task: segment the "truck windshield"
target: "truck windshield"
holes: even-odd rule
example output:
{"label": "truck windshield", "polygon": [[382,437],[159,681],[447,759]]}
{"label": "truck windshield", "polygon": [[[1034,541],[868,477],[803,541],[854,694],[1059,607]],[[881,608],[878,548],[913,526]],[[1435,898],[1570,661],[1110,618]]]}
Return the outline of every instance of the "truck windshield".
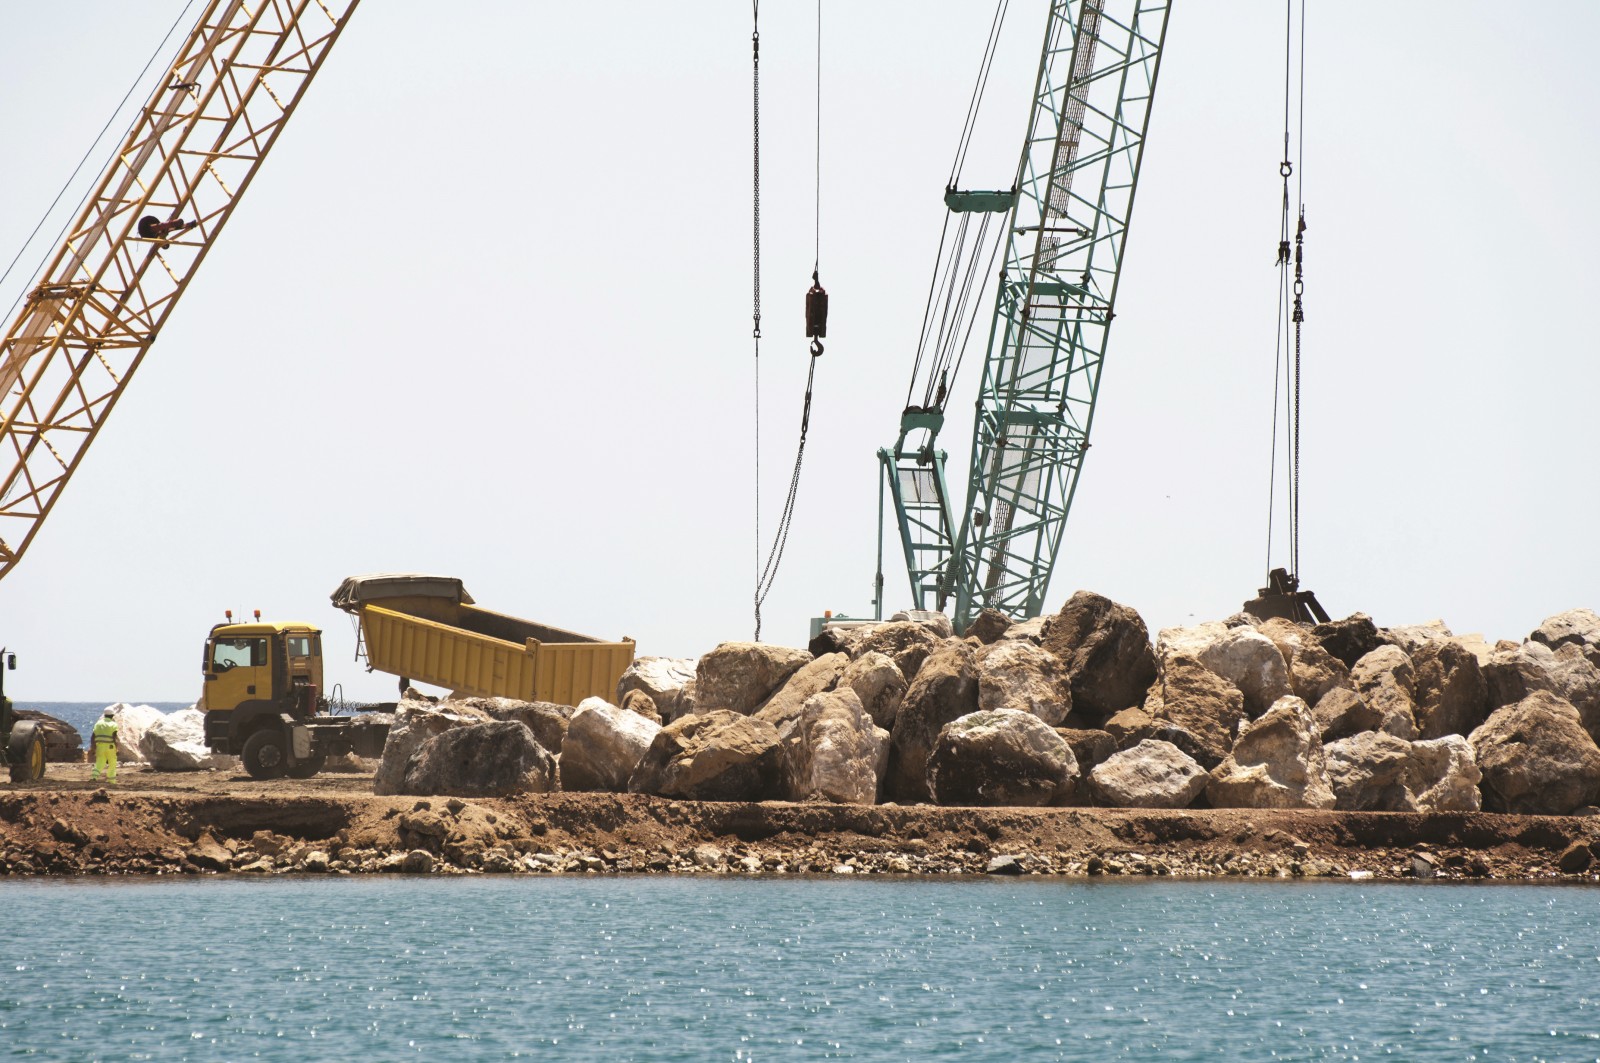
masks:
{"label": "truck windshield", "polygon": [[267,644],[265,639],[245,638],[241,639],[219,639],[214,642],[212,664],[217,671],[226,671],[237,666],[250,667],[265,666],[267,662]]}

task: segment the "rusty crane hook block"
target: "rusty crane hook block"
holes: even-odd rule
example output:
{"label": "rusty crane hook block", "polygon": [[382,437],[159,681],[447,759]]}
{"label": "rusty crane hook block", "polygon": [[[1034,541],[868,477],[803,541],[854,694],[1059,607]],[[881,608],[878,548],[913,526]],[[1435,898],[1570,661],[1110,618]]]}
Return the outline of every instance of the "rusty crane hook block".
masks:
{"label": "rusty crane hook block", "polygon": [[807,337],[811,339],[810,352],[813,358],[823,354],[823,346],[820,340],[826,337],[826,326],[828,310],[828,294],[820,284],[818,272],[813,270],[813,284],[806,294],[805,311]]}

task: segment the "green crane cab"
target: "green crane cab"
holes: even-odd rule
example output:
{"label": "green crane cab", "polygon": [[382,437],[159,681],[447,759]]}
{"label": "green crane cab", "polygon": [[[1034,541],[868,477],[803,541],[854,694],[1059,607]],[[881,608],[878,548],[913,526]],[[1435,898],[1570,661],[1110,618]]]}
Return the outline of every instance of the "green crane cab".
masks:
{"label": "green crane cab", "polygon": [[212,752],[240,756],[247,772],[255,779],[308,778],[319,772],[330,754],[354,752],[348,718],[320,714],[325,707],[320,629],[304,623],[234,623],[215,624],[205,644],[203,663],[204,685],[201,707],[205,715],[205,740]]}
{"label": "green crane cab", "polygon": [[0,649],[4,667],[0,669],[0,746],[5,752],[5,759],[9,767],[11,782],[32,782],[44,777],[46,765],[45,735],[43,730],[36,721],[16,719],[11,702],[4,694],[4,672],[16,669],[16,655]]}

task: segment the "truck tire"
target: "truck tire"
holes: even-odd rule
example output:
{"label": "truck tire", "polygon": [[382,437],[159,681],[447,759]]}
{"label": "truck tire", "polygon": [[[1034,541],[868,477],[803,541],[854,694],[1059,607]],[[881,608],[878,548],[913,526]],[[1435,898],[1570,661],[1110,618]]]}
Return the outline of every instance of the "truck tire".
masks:
{"label": "truck tire", "polygon": [[286,737],[278,727],[264,727],[254,732],[245,740],[241,752],[241,758],[246,771],[254,780],[269,780],[283,777],[288,767],[287,746]]}
{"label": "truck tire", "polygon": [[325,764],[327,757],[325,752],[319,751],[310,758],[296,761],[288,767],[287,774],[290,778],[301,779],[311,778],[321,771]]}
{"label": "truck tire", "polygon": [[44,776],[46,761],[44,734],[35,721],[20,721],[13,726],[7,750],[7,759],[10,765],[10,778],[12,782],[36,782]]}

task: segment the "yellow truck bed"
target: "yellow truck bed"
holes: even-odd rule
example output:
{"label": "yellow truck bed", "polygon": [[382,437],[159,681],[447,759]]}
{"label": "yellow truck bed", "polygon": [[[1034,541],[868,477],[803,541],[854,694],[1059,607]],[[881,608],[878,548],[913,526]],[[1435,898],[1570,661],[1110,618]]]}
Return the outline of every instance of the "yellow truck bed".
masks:
{"label": "yellow truck bed", "polygon": [[473,604],[458,580],[437,577],[375,576],[347,579],[333,597],[335,605],[359,616],[366,656],[372,668],[467,695],[545,701],[574,706],[588,696],[614,699],[617,680],[634,659],[634,641],[610,642],[483,609]]}

